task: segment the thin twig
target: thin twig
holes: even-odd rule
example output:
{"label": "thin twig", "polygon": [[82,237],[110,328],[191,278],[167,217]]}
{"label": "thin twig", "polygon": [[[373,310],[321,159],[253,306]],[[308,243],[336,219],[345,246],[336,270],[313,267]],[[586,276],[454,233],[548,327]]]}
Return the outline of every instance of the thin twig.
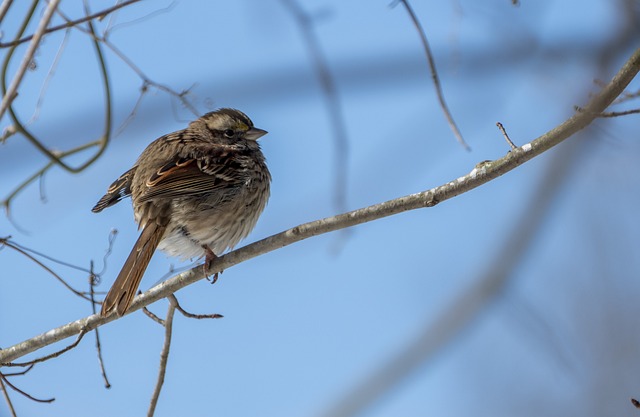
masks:
{"label": "thin twig", "polygon": [[34,112],[27,124],[31,124],[35,122],[39,117],[40,110],[44,101],[44,98],[49,85],[61,60],[62,54],[65,49],[70,37],[70,28],[65,33],[61,43],[58,49],[45,79],[42,85],[35,107]]}
{"label": "thin twig", "polygon": [[[599,117],[604,118],[610,118],[624,116],[634,114],[638,114],[640,113],[640,109],[631,109],[631,110],[615,112],[602,112],[596,115]],[[580,112],[584,112],[588,111],[584,108],[579,106],[573,106],[575,111]]]}
{"label": "thin twig", "polygon": [[48,4],[24,56],[12,81],[7,89],[4,93],[4,96],[0,105],[0,121],[14,99],[16,97],[18,88],[25,74],[31,63],[37,49],[49,23],[60,1],[61,0],[50,0]]}
{"label": "thin twig", "polygon": [[[107,376],[103,358],[102,353],[99,331],[99,328],[95,328],[95,335],[96,347],[99,365],[104,382],[107,389],[111,387],[109,380]],[[97,276],[92,272],[89,277],[89,281],[90,293],[92,304],[92,311],[94,315],[98,312],[96,307],[98,303],[95,299],[95,291],[94,291],[97,279]],[[93,271],[93,262],[91,262],[91,271]]]}
{"label": "thin twig", "polygon": [[10,382],[6,377],[6,376],[1,373],[0,374],[0,380],[5,384],[16,392],[33,401],[41,403],[48,403],[52,402],[56,399],[55,398],[45,399],[40,399],[36,398],[24,391],[20,389]]}
{"label": "thin twig", "polygon": [[465,141],[457,125],[454,120],[452,115],[445,100],[444,95],[437,71],[434,58],[430,48],[426,34],[421,24],[409,3],[408,0],[399,0],[405,7],[410,17],[420,36],[429,65],[433,82],[436,90],[438,101],[450,127],[457,140],[468,152],[472,149],[470,147]]}
{"label": "thin twig", "polygon": [[133,108],[125,119],[117,129],[116,132],[116,136],[120,135],[127,127],[135,117],[144,97],[149,89],[149,84],[143,79],[143,83],[140,89],[140,93]]}
{"label": "thin twig", "polygon": [[[92,273],[91,269],[89,269],[66,262],[55,258],[51,256],[41,252],[26,247],[12,240],[11,244],[16,247],[20,249],[46,259],[63,266],[83,272],[88,273]],[[4,238],[0,238],[0,243],[5,243],[11,236]]]}
{"label": "thin twig", "polygon": [[634,114],[640,114],[640,109],[633,109],[631,110],[622,111],[614,112],[604,112],[599,115],[599,117],[608,118],[624,116]]}
{"label": "thin twig", "polygon": [[88,330],[81,328],[75,341],[66,347],[60,350],[48,355],[35,359],[31,361],[23,362],[0,362],[0,366],[13,367],[22,367],[31,366],[37,363],[40,363],[59,356],[76,347],[84,337]]}
{"label": "thin twig", "polygon": [[155,388],[151,398],[147,416],[152,417],[154,414],[163,384],[165,379],[167,363],[169,355],[171,343],[173,319],[175,315],[176,305],[170,298],[166,319],[164,320],[165,336],[163,347],[160,356],[160,360],[158,376]]}
{"label": "thin twig", "polygon": [[182,308],[174,294],[168,296],[169,300],[174,303],[177,310],[184,316],[188,318],[199,319],[217,319],[225,317],[217,313],[212,314],[195,314],[188,312]]}
{"label": "thin twig", "polygon": [[[163,326],[165,325],[164,319],[161,318],[152,312],[146,307],[146,306],[142,308],[142,310],[144,314],[155,322]],[[142,292],[138,291],[138,295]]]}
{"label": "thin twig", "polygon": [[109,234],[108,241],[108,246],[102,259],[102,263],[103,263],[101,271],[95,274],[100,279],[107,269],[107,261],[112,252],[114,244],[116,238],[118,233],[117,229],[112,229]]}
{"label": "thin twig", "polygon": [[502,123],[498,122],[497,121],[496,125],[499,129],[512,150],[516,149],[517,147],[512,141],[508,135]]}
{"label": "thin twig", "polygon": [[[102,18],[115,11],[140,1],[141,0],[129,0],[119,3],[111,7],[76,20],[69,20],[64,23],[45,30],[43,34],[47,34],[61,30],[70,28],[97,18]],[[0,42],[0,48],[14,47],[26,42],[34,38],[35,34],[34,34],[9,42],[4,43]]]}
{"label": "thin twig", "polygon": [[[217,258],[206,273],[200,265],[160,283],[141,295],[135,298],[127,313],[131,313],[214,273],[228,269],[237,264],[308,238],[416,209],[430,207],[479,187],[535,158],[585,128],[595,120],[627,86],[640,70],[640,49],[637,49],[608,84],[603,89],[599,94],[593,97],[585,108],[586,112],[578,112],[561,124],[539,137],[508,153],[502,158],[486,163],[466,174],[434,188],[349,212],[300,225],[235,250]],[[119,316],[113,314],[107,317],[93,315],[53,329],[0,351],[0,363],[9,362],[51,344],[82,332],[92,330],[111,321],[117,320]]]}
{"label": "thin twig", "polygon": [[1,244],[14,250],[26,257],[33,262],[45,270],[53,276],[60,282],[69,290],[76,295],[86,300],[91,301],[91,299],[86,292],[80,291],[74,288],[64,280],[61,276],[56,273],[50,268],[26,251],[15,245],[14,243],[2,238],[0,240],[0,244]]}

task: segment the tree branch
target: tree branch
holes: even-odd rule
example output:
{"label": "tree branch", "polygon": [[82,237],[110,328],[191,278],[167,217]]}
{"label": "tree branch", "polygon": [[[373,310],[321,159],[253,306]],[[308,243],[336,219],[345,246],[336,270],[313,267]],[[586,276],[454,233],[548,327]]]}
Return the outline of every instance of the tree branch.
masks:
{"label": "tree branch", "polygon": [[[640,70],[640,49],[637,49],[611,81],[585,106],[583,111],[576,113],[563,123],[527,144],[512,150],[502,158],[480,164],[469,173],[440,186],[431,189],[335,216],[303,224],[243,247],[218,258],[210,268],[209,273],[220,272],[240,263],[302,240],[315,236],[364,223],[410,210],[432,206],[476,188],[514,169],[570,137],[587,126],[603,112],[623,91]],[[96,315],[91,316],[72,322],[0,351],[0,365],[11,361],[51,344],[84,331],[89,331],[118,318],[115,314],[105,318]],[[204,274],[202,266],[197,266],[157,285],[135,299],[129,311],[132,312],[168,296],[178,290],[203,278]]]}

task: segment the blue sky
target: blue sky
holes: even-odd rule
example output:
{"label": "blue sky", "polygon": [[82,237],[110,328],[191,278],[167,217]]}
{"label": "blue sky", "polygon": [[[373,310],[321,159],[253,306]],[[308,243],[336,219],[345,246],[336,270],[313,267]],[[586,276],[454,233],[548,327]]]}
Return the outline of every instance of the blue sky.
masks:
{"label": "blue sky", "polygon": [[[482,415],[635,415],[628,398],[640,395],[637,316],[640,187],[636,173],[640,157],[636,115],[617,120],[603,120],[555,149],[487,185],[432,208],[398,215],[337,233],[314,237],[226,270],[214,286],[201,281],[175,294],[189,312],[224,314],[222,320],[198,321],[176,316],[171,356],[156,416],[322,416],[394,358],[399,357],[425,333],[423,346],[434,343],[436,351],[417,353],[413,367],[358,414],[363,416]],[[505,1],[414,2],[414,8],[428,34],[450,109],[473,150],[469,153],[456,143],[438,106],[418,36],[401,6],[390,8],[388,2],[305,2],[301,6],[316,19],[314,29],[336,84],[348,136],[346,209],[359,208],[442,184],[470,171],[480,161],[502,157],[509,149],[494,124],[501,121],[516,144],[526,143],[563,121],[597,89],[594,79],[609,79],[637,45],[616,41],[625,22],[620,1],[523,1],[518,8]],[[109,39],[151,79],[179,91],[191,88],[190,100],[201,113],[217,107],[238,107],[270,133],[260,140],[273,176],[272,199],[246,244],[308,221],[336,214],[332,125],[308,49],[293,18],[281,2],[178,2],[141,2],[116,13]],[[72,264],[101,268],[111,229],[119,230],[99,290],[107,291],[138,235],[128,200],[97,215],[89,211],[113,180],[130,167],[147,144],[163,134],[183,128],[194,116],[172,97],[152,87],[142,99],[131,121],[119,130],[137,104],[143,82],[121,59],[105,48],[113,88],[114,136],[102,158],[79,175],[52,169],[43,180],[44,201],[34,183],[12,202],[12,220],[0,216],[0,236],[12,235],[16,242]],[[92,337],[86,337],[78,348],[11,381],[37,398],[56,397],[53,404],[38,404],[11,394],[19,415],[144,415],[155,383],[164,330],[139,312],[101,328],[102,347],[111,390],[103,388]],[[83,33],[72,30],[32,129],[50,148],[68,149],[99,137],[103,124],[103,97],[91,44]],[[0,347],[6,347],[91,313],[89,306],[24,257],[6,248],[1,250]],[[4,196],[47,161],[17,135],[0,146],[0,196]],[[23,120],[29,120],[64,34],[60,32],[47,37],[14,105]],[[450,323],[472,305],[458,301],[488,277],[496,277],[512,259],[503,284],[462,326],[444,325],[452,337],[443,342],[436,323]],[[143,290],[162,280],[172,267],[188,266],[157,252],[143,280]],[[86,289],[87,274],[46,262],[77,287]],[[16,4],[2,26],[3,40],[11,38],[23,14]],[[510,253],[531,222],[536,226],[522,253]],[[66,15],[81,16],[78,3],[61,2]],[[164,317],[167,302],[152,304],[151,310]],[[601,66],[604,51],[613,51],[613,58]],[[92,11],[109,6],[95,1]],[[80,164],[87,154],[69,159]]]}

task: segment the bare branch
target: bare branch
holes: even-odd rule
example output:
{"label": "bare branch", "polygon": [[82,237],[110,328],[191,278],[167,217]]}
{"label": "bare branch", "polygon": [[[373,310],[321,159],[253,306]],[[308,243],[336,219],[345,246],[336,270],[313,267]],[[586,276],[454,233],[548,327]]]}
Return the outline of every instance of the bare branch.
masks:
{"label": "bare branch", "polygon": [[[240,248],[218,258],[213,262],[208,274],[219,272],[245,261],[311,237],[368,222],[418,208],[430,207],[476,188],[518,167],[533,158],[543,153],[588,126],[626,87],[640,70],[640,49],[638,49],[599,94],[592,98],[585,108],[585,112],[578,112],[557,127],[528,143],[511,151],[502,158],[484,163],[467,174],[434,188],[335,216],[303,224]],[[94,315],[72,322],[0,351],[0,364],[8,362],[75,334],[92,330],[119,317],[113,314],[107,318]],[[201,264],[191,269],[157,285],[135,299],[128,312],[132,312],[168,296],[178,290],[203,278],[205,273]]]}
{"label": "bare branch", "polygon": [[[110,388],[111,385],[107,376],[103,358],[102,353],[99,329],[95,329],[96,352],[97,350],[98,361],[101,372],[106,388]],[[90,293],[92,304],[92,311],[94,315],[98,312],[96,306],[98,304],[95,299],[95,293],[94,289],[96,284],[97,279],[97,275],[93,274],[93,262],[91,262],[91,274],[89,278]]]}

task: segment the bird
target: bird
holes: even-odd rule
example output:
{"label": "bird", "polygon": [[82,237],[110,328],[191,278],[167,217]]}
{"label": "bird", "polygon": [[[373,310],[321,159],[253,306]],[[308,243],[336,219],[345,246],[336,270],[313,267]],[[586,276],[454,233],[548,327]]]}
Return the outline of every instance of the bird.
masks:
{"label": "bird", "polygon": [[236,245],[253,230],[268,201],[270,194],[271,176],[258,140],[268,132],[256,127],[247,115],[237,109],[221,108],[208,113],[193,121],[184,129],[162,136],[149,144],[139,157],[135,165],[114,181],[91,211],[97,213],[127,197],[131,197],[135,220],[141,232],[114,283],[104,299],[100,313],[104,318],[115,311],[119,317],[126,313],[132,302],[143,275],[154,252],[159,249],[171,256],[187,259],[205,257],[205,271],[220,254]]}

